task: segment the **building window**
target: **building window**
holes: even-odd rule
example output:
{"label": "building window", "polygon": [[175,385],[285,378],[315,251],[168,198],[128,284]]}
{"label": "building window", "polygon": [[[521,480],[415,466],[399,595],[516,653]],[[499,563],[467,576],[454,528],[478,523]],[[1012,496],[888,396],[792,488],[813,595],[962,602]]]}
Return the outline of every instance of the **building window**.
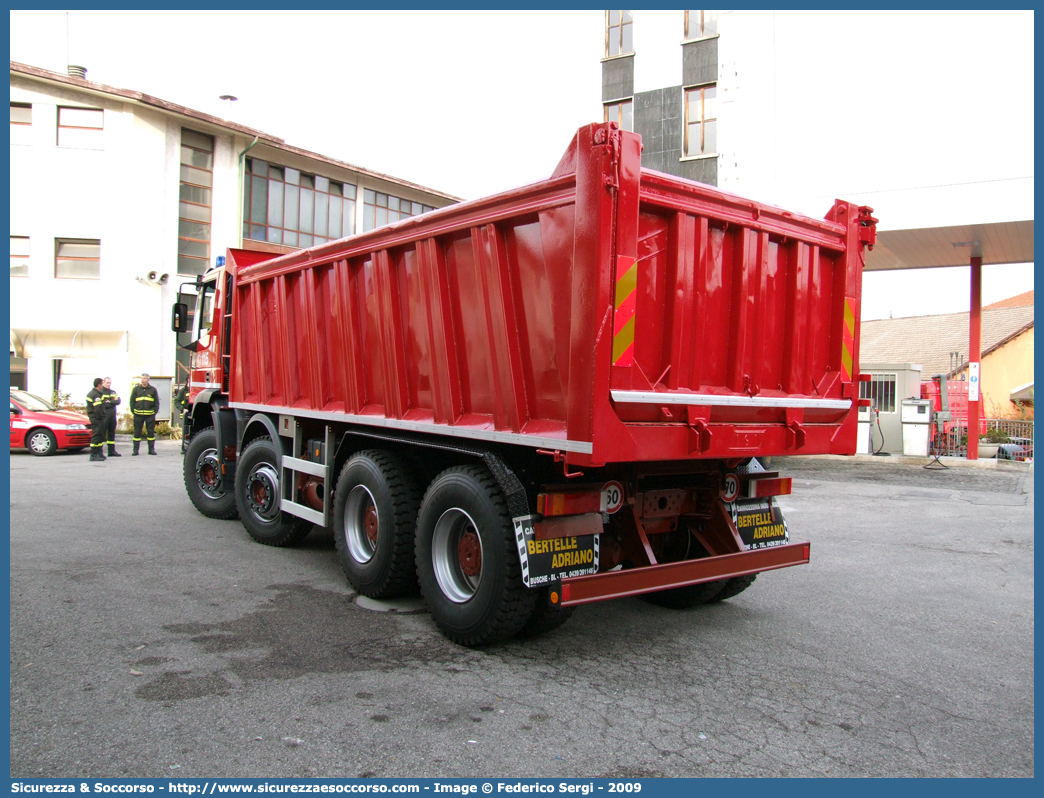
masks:
{"label": "building window", "polygon": [[686,156],[696,156],[716,153],[716,113],[715,106],[716,86],[712,84],[686,90],[685,116],[686,116],[684,150]]}
{"label": "building window", "polygon": [[896,413],[896,388],[897,374],[872,374],[869,382],[860,382],[860,399],[869,398],[873,407],[882,413]]}
{"label": "building window", "polygon": [[628,11],[606,11],[606,34],[605,49],[606,57],[614,56],[633,52],[632,32],[632,13]]}
{"label": "building window", "polygon": [[11,252],[11,277],[28,277],[29,253],[29,237],[10,236]]}
{"label": "building window", "polygon": [[214,183],[214,137],[182,129],[181,180],[179,203],[177,207],[177,275],[200,275],[205,273],[210,265],[210,235],[211,193]]}
{"label": "building window", "polygon": [[98,279],[100,275],[100,240],[66,239],[56,239],[55,256],[55,277],[62,279]]}
{"label": "building window", "polygon": [[202,275],[209,267],[210,256],[214,137],[186,129],[181,130],[178,250],[178,273],[182,275]]}
{"label": "building window", "polygon": [[11,119],[10,121],[12,125],[32,125],[32,108],[31,104],[23,103],[12,103],[10,104],[11,112]]}
{"label": "building window", "polygon": [[103,130],[104,114],[102,109],[97,109],[73,107],[58,107],[58,118],[57,143],[60,147],[95,149],[102,147],[101,132]]}
{"label": "building window", "polygon": [[297,247],[308,247],[351,235],[355,232],[354,224],[356,189],[354,185],[249,158],[244,195],[244,238]]}
{"label": "building window", "polygon": [[367,231],[381,226],[433,210],[430,206],[367,189],[364,189],[363,231]]}
{"label": "building window", "polygon": [[617,122],[621,130],[633,131],[632,101],[624,101],[604,105],[605,113],[604,122]]}
{"label": "building window", "polygon": [[685,39],[694,39],[712,36],[718,34],[718,10],[685,10]]}

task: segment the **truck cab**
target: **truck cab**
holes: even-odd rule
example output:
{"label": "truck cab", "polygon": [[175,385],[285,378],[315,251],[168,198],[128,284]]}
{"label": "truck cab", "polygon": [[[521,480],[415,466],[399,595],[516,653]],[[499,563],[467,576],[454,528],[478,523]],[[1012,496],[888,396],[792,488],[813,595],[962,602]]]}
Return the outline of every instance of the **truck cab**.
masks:
{"label": "truck cab", "polygon": [[[190,353],[190,369],[188,383],[190,401],[194,403],[201,392],[227,391],[228,385],[227,362],[229,358],[230,337],[226,328],[230,319],[224,308],[230,276],[222,264],[197,278],[196,282],[182,284],[172,315],[172,330],[189,340],[178,344]],[[195,305],[195,313],[189,314],[190,299]],[[195,295],[186,290],[195,287]]]}

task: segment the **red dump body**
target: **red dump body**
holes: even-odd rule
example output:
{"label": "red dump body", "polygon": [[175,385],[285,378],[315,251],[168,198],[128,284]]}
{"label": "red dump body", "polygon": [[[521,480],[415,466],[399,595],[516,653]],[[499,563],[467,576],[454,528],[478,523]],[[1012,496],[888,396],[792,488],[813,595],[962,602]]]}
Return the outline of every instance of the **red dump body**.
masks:
{"label": "red dump body", "polygon": [[858,380],[858,321],[864,244],[873,244],[874,226],[868,210],[838,200],[823,221],[811,219],[640,167],[640,137],[605,125],[582,127],[550,179],[502,194],[464,203],[284,257],[230,249],[227,264],[233,282],[230,406],[562,451],[570,465],[593,466],[615,462],[827,453],[854,454],[856,447]]}

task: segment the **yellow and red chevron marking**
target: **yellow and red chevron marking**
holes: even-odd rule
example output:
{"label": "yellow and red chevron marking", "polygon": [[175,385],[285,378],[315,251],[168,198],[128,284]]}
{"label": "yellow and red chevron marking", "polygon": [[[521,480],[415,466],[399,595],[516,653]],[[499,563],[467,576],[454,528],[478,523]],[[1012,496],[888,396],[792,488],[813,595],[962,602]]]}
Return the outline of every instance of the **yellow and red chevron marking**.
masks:
{"label": "yellow and red chevron marking", "polygon": [[633,365],[633,349],[635,333],[635,323],[634,319],[636,306],[638,264],[636,260],[621,274],[621,268],[626,265],[626,261],[618,265],[614,302],[613,365],[629,367]]}
{"label": "yellow and red chevron marking", "polygon": [[853,298],[845,297],[844,322],[842,343],[841,362],[842,380],[851,381],[852,377],[855,325],[855,302]]}

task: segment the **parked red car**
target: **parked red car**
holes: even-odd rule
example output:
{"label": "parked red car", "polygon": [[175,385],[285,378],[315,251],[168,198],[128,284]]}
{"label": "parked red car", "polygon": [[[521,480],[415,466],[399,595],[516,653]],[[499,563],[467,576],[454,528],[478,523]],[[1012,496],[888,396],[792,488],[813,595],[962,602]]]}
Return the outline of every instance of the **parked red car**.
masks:
{"label": "parked red car", "polygon": [[26,448],[33,454],[39,456],[53,455],[61,448],[74,452],[81,451],[90,444],[91,433],[90,422],[85,414],[59,410],[49,402],[24,391],[12,388],[10,392],[10,448]]}

